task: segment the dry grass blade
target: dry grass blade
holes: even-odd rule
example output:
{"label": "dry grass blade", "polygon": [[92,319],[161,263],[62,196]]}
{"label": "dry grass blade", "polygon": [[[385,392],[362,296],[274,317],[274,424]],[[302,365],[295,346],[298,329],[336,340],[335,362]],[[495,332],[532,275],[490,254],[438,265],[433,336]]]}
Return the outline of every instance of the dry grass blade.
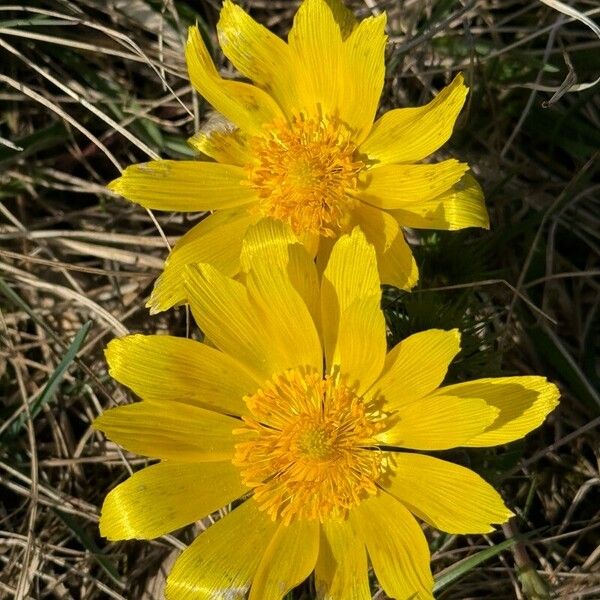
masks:
{"label": "dry grass blade", "polygon": [[[214,30],[221,2],[152,1],[31,0],[26,4],[1,4],[0,17],[0,275],[6,283],[0,301],[0,597],[148,600],[162,593],[165,569],[193,537],[189,529],[146,543],[111,544],[98,535],[98,512],[107,490],[147,463],[143,458],[123,453],[92,429],[91,422],[106,408],[132,400],[107,375],[102,349],[110,339],[128,332],[187,334],[191,326],[184,308],[150,317],[143,305],[170,246],[205,215],[154,214],[128,203],[104,188],[124,166],[151,158],[190,159],[195,155],[186,142],[204,121],[209,108],[190,87],[182,51],[188,25],[199,23],[218,67],[227,78],[235,72],[218,49]],[[532,2],[345,0],[361,18],[387,11],[389,40],[382,108],[423,104],[458,71],[465,71],[472,91],[447,150],[471,164],[486,193],[493,228],[488,232],[409,232],[421,270],[422,288],[412,295],[386,291],[385,306],[391,340],[431,327],[462,327],[465,345],[447,380],[518,373],[546,375],[560,385],[563,396],[560,409],[534,436],[498,451],[459,451],[449,459],[468,464],[501,487],[504,498],[516,514],[527,556],[501,533],[456,537],[427,529],[442,600],[481,598],[533,600],[540,580],[555,598],[574,600],[600,598],[599,505],[600,424],[599,393],[600,250],[597,152],[600,145],[600,106],[594,88],[600,69],[600,9],[593,0]],[[287,35],[297,2],[247,0],[242,5],[277,34]],[[64,371],[50,403],[44,391],[76,335],[88,320],[91,326],[69,368]],[[285,599],[306,600],[315,596],[309,582]],[[519,564],[536,575],[519,579]]]}
{"label": "dry grass blade", "polygon": [[[539,0],[539,1],[556,10],[579,21],[589,27],[600,41],[600,27],[585,14],[566,4],[558,0]],[[554,91],[555,93],[552,98],[547,103],[552,104],[560,98],[565,92],[580,92],[591,88],[600,83],[600,76],[592,82],[578,84],[570,83],[566,85],[562,85],[558,88],[553,88],[545,86],[543,88],[537,87],[545,91]]]}

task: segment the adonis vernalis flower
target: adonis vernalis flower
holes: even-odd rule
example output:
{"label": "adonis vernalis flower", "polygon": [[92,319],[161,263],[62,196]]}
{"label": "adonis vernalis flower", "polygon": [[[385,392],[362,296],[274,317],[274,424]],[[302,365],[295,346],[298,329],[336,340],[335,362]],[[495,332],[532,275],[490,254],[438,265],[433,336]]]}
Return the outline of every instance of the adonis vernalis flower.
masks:
{"label": "adonis vernalis flower", "polygon": [[369,599],[368,561],[388,596],[402,600],[433,598],[427,541],[414,516],[450,534],[488,532],[511,516],[498,493],[472,470],[421,453],[457,447],[493,446],[518,439],[539,425],[558,402],[557,388],[538,376],[488,378],[441,387],[448,365],[461,348],[458,331],[429,330],[408,337],[387,353],[385,321],[380,308],[380,285],[375,251],[358,228],[335,244],[321,279],[312,258],[281,223],[267,219],[249,228],[241,251],[241,280],[230,279],[208,264],[188,267],[184,276],[191,310],[211,345],[177,337],[133,335],[110,342],[106,354],[112,376],[140,396],[144,401],[106,411],[94,425],[127,449],[161,461],[136,473],[107,494],[100,518],[100,532],[109,539],[154,538],[198,520],[231,503],[235,508],[207,529],[180,555],[167,581],[167,598],[243,598],[250,588],[250,600],[279,599],[314,572],[318,599]]}
{"label": "adonis vernalis flower", "polygon": [[217,28],[222,50],[239,72],[255,84],[223,78],[215,67],[197,27],[190,28],[186,51],[189,74],[195,89],[221,114],[189,141],[206,158],[192,161],[161,160],[130,166],[109,188],[147,208],[174,211],[216,211],[180,238],[156,284],[148,305],[154,313],[186,301],[182,274],[187,264],[210,263],[230,276],[239,272],[239,257],[244,232],[254,222],[268,216],[288,224],[309,251],[325,262],[333,240],[359,225],[377,251],[381,281],[408,290],[417,282],[418,270],[403,235],[402,226],[453,230],[471,226],[488,227],[488,219],[480,187],[468,172],[468,164],[451,159],[435,163],[421,162],[448,141],[468,91],[460,74],[426,106],[391,110],[375,121],[385,73],[386,14],[358,22],[339,0],[304,0],[296,14],[287,43],[256,22],[230,0],[225,0]]}

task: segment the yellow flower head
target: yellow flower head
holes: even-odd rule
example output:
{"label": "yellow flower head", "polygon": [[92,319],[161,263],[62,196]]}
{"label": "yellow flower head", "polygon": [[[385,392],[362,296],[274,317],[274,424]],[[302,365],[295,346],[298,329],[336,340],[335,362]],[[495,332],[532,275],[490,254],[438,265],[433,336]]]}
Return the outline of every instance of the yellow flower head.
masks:
{"label": "yellow flower head", "polygon": [[421,162],[447,142],[468,91],[460,74],[426,106],[391,110],[375,121],[385,73],[386,14],[358,22],[339,0],[304,0],[296,14],[287,43],[256,22],[231,0],[224,1],[217,29],[222,51],[240,73],[254,84],[223,78],[215,67],[197,27],[191,27],[185,52],[192,86],[221,114],[190,140],[204,158],[193,161],[155,161],[128,167],[120,178],[110,183],[110,189],[148,208],[177,211],[217,211],[188,232],[174,248],[155,287],[148,305],[154,313],[186,301],[183,272],[187,264],[210,263],[232,277],[238,272],[242,239],[248,226],[267,216],[287,224],[309,251],[325,262],[333,241],[359,225],[377,251],[381,281],[409,290],[418,280],[418,270],[402,234],[402,226],[450,230],[473,226],[489,227],[481,189],[468,172],[468,164],[451,159],[436,163]]}
{"label": "yellow flower head", "polygon": [[178,559],[167,582],[167,598],[244,598],[249,588],[251,600],[278,600],[314,571],[318,598],[334,600],[369,599],[368,560],[385,592],[392,598],[432,599],[428,544],[414,516],[450,534],[488,532],[511,515],[495,490],[471,470],[421,453],[458,447],[494,446],[518,439],[540,424],[557,403],[558,389],[541,377],[505,377],[479,380],[441,387],[449,363],[461,348],[458,331],[429,330],[408,337],[387,353],[385,320],[380,308],[380,284],[375,251],[358,228],[336,241],[323,274],[319,277],[312,257],[281,222],[264,220],[248,229],[240,257],[242,275],[235,281],[207,264],[186,268],[186,291],[194,316],[211,345],[177,337],[133,335],[110,342],[106,354],[112,376],[140,396],[144,401],[106,411],[94,425],[127,449],[161,461],[138,472],[109,493],[101,510],[100,531],[108,539],[154,538],[200,519],[231,503],[234,509],[202,533]]}

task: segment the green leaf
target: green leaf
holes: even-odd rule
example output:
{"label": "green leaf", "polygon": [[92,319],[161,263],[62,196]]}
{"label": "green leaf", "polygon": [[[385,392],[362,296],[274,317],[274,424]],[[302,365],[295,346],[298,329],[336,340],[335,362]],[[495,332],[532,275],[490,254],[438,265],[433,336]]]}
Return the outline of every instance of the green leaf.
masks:
{"label": "green leaf", "polygon": [[[33,133],[17,139],[10,139],[17,146],[24,149],[19,151],[0,144],[0,163],[5,162],[19,160],[23,160],[27,157],[37,152],[58,146],[63,146],[68,138],[68,133],[63,122],[57,121],[46,127],[37,130]],[[2,166],[6,168],[7,164]]]}
{"label": "green leaf", "polygon": [[183,138],[172,136],[164,135],[164,148],[172,158],[193,158],[197,156],[196,151],[188,145],[187,140]]}

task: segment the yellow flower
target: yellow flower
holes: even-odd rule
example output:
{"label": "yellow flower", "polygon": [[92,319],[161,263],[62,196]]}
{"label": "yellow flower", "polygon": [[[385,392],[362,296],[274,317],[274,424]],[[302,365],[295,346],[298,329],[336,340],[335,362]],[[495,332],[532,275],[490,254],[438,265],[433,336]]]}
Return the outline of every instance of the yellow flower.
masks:
{"label": "yellow flower", "polygon": [[334,240],[359,224],[378,254],[381,281],[409,290],[418,280],[418,270],[403,236],[402,227],[454,230],[470,226],[489,227],[481,188],[468,172],[468,164],[451,159],[436,163],[420,163],[448,141],[468,91],[460,74],[426,106],[392,110],[375,120],[385,75],[386,14],[357,22],[339,0],[305,0],[298,9],[287,43],[250,18],[238,5],[225,0],[217,27],[220,44],[229,61],[254,84],[222,78],[213,63],[197,27],[191,27],[185,53],[192,85],[221,114],[189,141],[206,159],[187,161],[160,160],[131,166],[109,188],[146,208],[174,211],[216,211],[181,238],[168,259],[148,304],[154,313],[186,301],[183,274],[186,264],[209,263],[232,277],[239,271],[239,258],[243,235],[249,225],[266,216],[286,222],[305,245],[324,265]]}
{"label": "yellow flower", "polygon": [[109,493],[102,508],[99,531],[109,539],[154,538],[203,518],[232,502],[235,508],[201,534],[178,559],[167,581],[167,598],[242,598],[250,587],[250,600],[278,600],[314,571],[318,599],[369,599],[368,558],[385,593],[400,600],[433,598],[428,545],[414,516],[449,533],[483,533],[512,516],[495,490],[471,470],[418,452],[503,444],[519,438],[540,424],[558,402],[557,387],[536,376],[483,379],[441,387],[449,363],[461,348],[458,331],[430,330],[407,337],[387,354],[385,321],[380,308],[380,285],[375,252],[358,227],[335,244],[321,279],[310,255],[279,222],[265,220],[249,229],[241,253],[242,276],[238,282],[206,264],[186,269],[186,289],[193,314],[211,344],[163,335],[134,335],[112,341],[106,351],[111,376],[143,398],[141,402],[109,410],[97,419],[94,426],[129,450],[161,461],[136,473]]}

